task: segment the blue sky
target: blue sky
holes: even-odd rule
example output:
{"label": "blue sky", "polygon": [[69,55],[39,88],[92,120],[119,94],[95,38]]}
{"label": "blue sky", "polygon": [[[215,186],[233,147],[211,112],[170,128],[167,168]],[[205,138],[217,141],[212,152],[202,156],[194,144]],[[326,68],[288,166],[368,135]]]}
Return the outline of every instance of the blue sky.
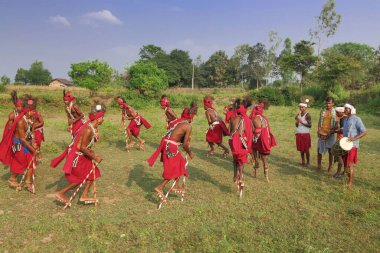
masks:
{"label": "blue sky", "polygon": [[[308,30],[315,25],[315,18],[320,13],[324,0],[185,0],[24,0],[0,0],[0,76],[4,74],[13,79],[18,67],[29,68],[31,63],[40,59],[55,78],[66,78],[71,63],[97,59],[108,62],[113,68],[122,71],[126,65],[131,64],[137,59],[139,50],[143,45],[152,44],[160,46],[168,52],[175,48],[187,51],[193,59],[200,54],[205,61],[215,50],[224,50],[231,56],[235,47],[243,43],[254,44],[258,42],[267,43],[269,31],[276,31],[281,38],[290,37],[294,43],[302,39],[309,39]],[[336,0],[336,11],[342,15],[342,22],[335,36],[324,43],[324,47],[340,42],[356,42],[365,43],[377,48],[380,44],[380,18],[380,0]]]}

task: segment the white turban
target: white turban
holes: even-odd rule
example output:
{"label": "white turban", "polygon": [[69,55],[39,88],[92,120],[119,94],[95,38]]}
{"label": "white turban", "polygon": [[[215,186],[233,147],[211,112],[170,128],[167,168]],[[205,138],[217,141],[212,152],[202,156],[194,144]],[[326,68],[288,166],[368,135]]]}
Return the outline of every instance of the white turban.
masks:
{"label": "white turban", "polygon": [[299,103],[299,107],[307,107],[307,103],[309,102],[309,99],[305,99],[305,102],[303,102]]}
{"label": "white turban", "polygon": [[349,104],[345,104],[344,107],[350,109],[351,110],[351,114],[356,114],[356,109],[354,108],[355,107]]}
{"label": "white turban", "polygon": [[345,109],[344,107],[336,107],[335,110],[337,112],[342,112],[343,113]]}

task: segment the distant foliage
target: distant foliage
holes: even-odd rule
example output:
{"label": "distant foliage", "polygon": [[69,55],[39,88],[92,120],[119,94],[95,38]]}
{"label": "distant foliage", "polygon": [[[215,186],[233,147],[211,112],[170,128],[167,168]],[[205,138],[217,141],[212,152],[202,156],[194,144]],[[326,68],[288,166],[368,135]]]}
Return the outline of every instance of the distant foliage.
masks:
{"label": "distant foliage", "polygon": [[157,67],[157,65],[152,62],[146,61],[139,61],[126,70],[130,73],[129,88],[139,91],[140,94],[152,97],[156,96],[162,91],[168,88],[168,79],[165,73],[165,71]]}
{"label": "distant foliage", "polygon": [[100,87],[104,86],[108,86],[112,81],[114,71],[107,62],[101,62],[98,60],[93,60],[95,61],[90,61],[71,64],[71,69],[68,73],[72,80],[74,84],[76,84],[82,87],[90,89],[92,92],[92,94],[97,91]]}
{"label": "distant foliage", "polygon": [[280,90],[280,89],[273,87],[262,87],[264,88],[254,90],[251,92],[251,96],[254,100],[261,101],[268,101],[270,104],[275,105],[285,105],[285,99],[283,95]]}
{"label": "distant foliage", "polygon": [[41,85],[48,85],[52,79],[52,77],[50,71],[44,68],[43,63],[42,61],[35,61],[35,62],[31,64],[30,68],[28,70],[21,68],[18,69],[15,78],[15,83],[20,84]]}

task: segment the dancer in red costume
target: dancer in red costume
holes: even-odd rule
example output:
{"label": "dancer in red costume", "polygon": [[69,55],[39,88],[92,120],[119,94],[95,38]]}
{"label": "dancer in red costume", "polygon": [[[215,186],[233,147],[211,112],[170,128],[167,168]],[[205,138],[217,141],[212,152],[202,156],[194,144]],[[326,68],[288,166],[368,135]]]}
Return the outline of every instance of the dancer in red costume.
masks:
{"label": "dancer in red costume", "polygon": [[4,127],[3,134],[2,138],[4,138],[11,127],[13,123],[15,118],[21,113],[23,108],[22,104],[22,100],[17,97],[17,93],[16,91],[12,91],[11,93],[12,101],[15,107],[13,111],[10,114],[9,112],[8,120],[6,123],[6,125]]}
{"label": "dancer in red costume", "polygon": [[100,172],[97,166],[95,166],[95,173],[94,173],[90,173],[93,168],[93,162],[100,163],[103,159],[95,153],[92,147],[99,138],[97,128],[104,122],[105,106],[98,104],[92,108],[89,118],[90,118],[83,126],[79,128],[72,142],[60,156],[52,160],[50,166],[54,168],[58,166],[60,162],[66,158],[63,168],[66,178],[70,184],[57,193],[56,197],[58,201],[66,204],[69,202],[65,195],[66,192],[80,184],[86,180],[86,184],[82,194],[79,200],[80,202],[91,203],[96,203],[97,199],[89,197],[88,194],[89,189],[93,182],[94,178],[100,178]]}
{"label": "dancer in red costume", "polygon": [[233,158],[234,174],[233,180],[236,185],[241,198],[244,185],[244,172],[243,174],[244,167],[244,163],[248,163],[248,154],[252,152],[252,123],[246,113],[247,112],[247,108],[251,106],[251,102],[248,100],[243,100],[240,105],[240,100],[235,100],[235,106],[236,116],[230,119],[229,124],[230,133],[229,146],[230,146]]}
{"label": "dancer in red costume", "polygon": [[[127,104],[123,98],[119,97],[116,99],[122,111],[122,122],[126,120],[130,120],[129,126],[125,128],[126,142],[126,149],[129,149],[135,146],[136,142],[133,139],[133,137],[137,138],[139,142],[139,149],[142,150],[144,149],[145,140],[139,137],[141,125],[143,125],[147,129],[151,128],[151,126],[149,122],[144,118],[132,107]],[[128,140],[129,138],[129,142],[128,144]]]}
{"label": "dancer in red costume", "polygon": [[252,121],[253,125],[253,142],[252,147],[255,164],[254,169],[254,176],[256,177],[258,165],[259,156],[261,156],[262,162],[263,162],[264,172],[266,179],[269,183],[269,174],[268,176],[269,169],[267,160],[267,156],[271,154],[270,153],[272,147],[276,146],[276,141],[274,137],[271,132],[268,119],[263,115],[264,103],[260,103],[259,105],[254,108],[252,112],[250,117]]}
{"label": "dancer in red costume", "polygon": [[170,106],[170,102],[167,96],[166,95],[162,95],[160,102],[161,108],[164,110],[164,114],[166,118],[166,121],[169,129],[169,125],[173,122],[179,118],[177,116],[171,107]]}
{"label": "dancer in red costume", "polygon": [[36,101],[29,95],[25,95],[23,101],[23,111],[17,115],[8,131],[0,144],[0,160],[5,165],[10,165],[10,169],[11,175],[8,181],[11,187],[18,187],[17,176],[22,173],[27,169],[27,173],[25,183],[26,189],[34,194],[34,190],[32,186],[31,178],[34,173],[34,169],[32,165],[33,160],[38,153],[38,149],[33,144],[32,123],[31,119],[36,109]]}
{"label": "dancer in red costume", "polygon": [[44,134],[44,121],[41,113],[37,111],[36,111],[33,116],[32,121],[33,119],[33,127],[32,129],[34,134],[34,138],[37,146],[40,151],[40,149],[42,141],[45,141]]}
{"label": "dancer in red costume", "polygon": [[208,156],[213,155],[215,150],[214,148],[214,144],[218,145],[219,147],[223,148],[224,152],[224,157],[226,157],[229,153],[229,151],[225,145],[224,146],[222,142],[223,140],[223,136],[228,136],[229,132],[225,124],[218,114],[216,110],[213,108],[212,103],[213,105],[213,100],[209,97],[205,97],[204,99],[204,103],[205,115],[208,122],[209,128],[206,134],[206,140],[210,146],[210,150],[205,154]]}
{"label": "dancer in red costume", "polygon": [[191,103],[193,107],[184,109],[180,119],[170,128],[161,140],[160,145],[152,156],[147,160],[150,167],[152,167],[160,154],[161,154],[161,160],[163,163],[164,171],[162,176],[163,180],[160,185],[155,188],[156,192],[161,199],[165,200],[165,196],[163,192],[165,186],[169,181],[173,179],[176,181],[175,186],[172,190],[176,192],[184,192],[184,189],[178,187],[178,181],[180,176],[188,176],[186,168],[186,161],[179,150],[179,145],[183,144],[183,148],[192,160],[194,156],[190,149],[191,124],[193,118],[197,111],[194,103]]}
{"label": "dancer in red costume", "polygon": [[76,98],[72,96],[70,92],[66,92],[64,89],[63,94],[63,98],[65,106],[65,110],[67,115],[68,121],[68,126],[67,131],[70,132],[73,138],[78,130],[85,122],[84,115],[80,110],[78,106],[75,102]]}

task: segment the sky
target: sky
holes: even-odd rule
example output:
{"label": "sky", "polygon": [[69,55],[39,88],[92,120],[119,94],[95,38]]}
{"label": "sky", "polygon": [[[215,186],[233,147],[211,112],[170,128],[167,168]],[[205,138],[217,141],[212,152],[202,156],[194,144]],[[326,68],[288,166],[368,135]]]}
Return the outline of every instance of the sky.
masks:
{"label": "sky", "polygon": [[[118,71],[122,71],[139,58],[139,50],[143,45],[152,44],[162,47],[168,53],[174,49],[186,50],[193,59],[199,55],[205,60],[217,50],[225,50],[230,57],[238,45],[247,43],[251,45],[261,42],[268,45],[268,33],[275,30],[281,38],[290,37],[293,43],[303,39],[309,40],[308,30],[316,26],[316,19],[322,8],[325,0],[118,0],[0,0],[0,76],[6,75],[13,80],[18,68],[28,69],[35,60],[43,61],[44,65],[52,74],[53,78],[68,78],[69,64],[98,59],[107,62]],[[365,43],[377,49],[380,44],[380,0],[336,0],[336,11],[342,15],[342,21],[335,35],[323,43],[321,47],[327,47],[336,43],[347,42]]]}

